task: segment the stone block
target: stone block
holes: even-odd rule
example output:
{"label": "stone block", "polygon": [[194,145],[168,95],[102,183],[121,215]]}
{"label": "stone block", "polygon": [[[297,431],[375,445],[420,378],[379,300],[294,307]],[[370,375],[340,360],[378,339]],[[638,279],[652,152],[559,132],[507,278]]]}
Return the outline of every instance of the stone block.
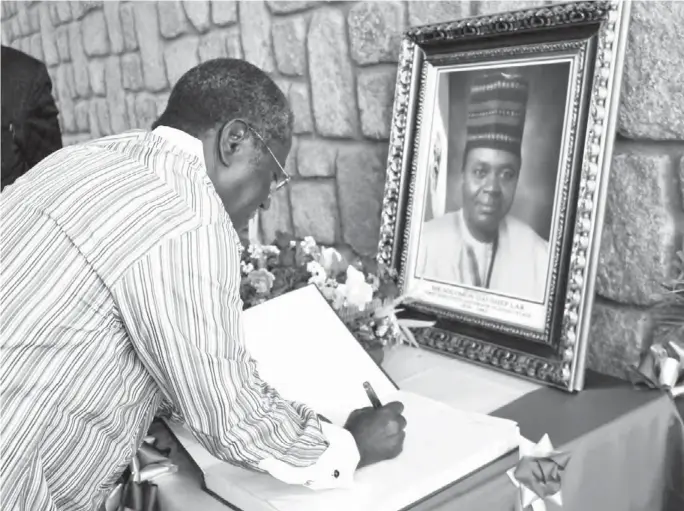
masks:
{"label": "stone block", "polygon": [[135,105],[136,95],[129,93],[126,94],[125,104],[127,116],[131,129],[138,129],[142,128],[137,118],[136,107]]}
{"label": "stone block", "polygon": [[103,59],[92,59],[88,63],[89,80],[94,94],[98,96],[105,96],[107,92],[107,87],[105,77],[105,63]]}
{"label": "stone block", "polygon": [[329,8],[314,11],[310,24],[307,43],[314,116],[316,128],[321,135],[333,137],[349,137],[354,135],[358,126],[358,120],[354,89],[354,78],[346,40],[344,15],[340,12]]}
{"label": "stone block", "polygon": [[183,5],[186,15],[192,25],[198,32],[203,33],[207,31],[211,25],[210,18],[211,11],[210,8],[210,4],[208,0],[184,0]]}
{"label": "stone block", "polygon": [[0,40],[2,41],[2,45],[7,46],[11,46],[11,42],[10,35],[6,29],[2,28],[0,31]]}
{"label": "stone block", "polygon": [[69,1],[58,1],[54,3],[56,3],[57,15],[60,23],[66,23],[72,20],[71,6]]}
{"label": "stone block", "polygon": [[295,237],[313,236],[319,244],[334,244],[337,238],[338,211],[334,180],[304,180],[291,183],[291,192],[292,212]]}
{"label": "stone block", "polygon": [[158,115],[157,110],[157,104],[154,96],[146,92],[142,92],[137,95],[135,101],[135,107],[137,123],[139,127],[147,129],[156,121]]}
{"label": "stone block", "polygon": [[[59,19],[58,8],[58,2],[47,2],[48,8],[53,26],[57,26],[61,23]],[[2,5],[6,5],[8,2],[2,2]]]}
{"label": "stone block", "polygon": [[143,89],[144,85],[144,80],[142,70],[142,64],[139,53],[130,53],[128,54],[122,55],[121,60],[123,84],[123,89],[130,91],[139,91]]}
{"label": "stone block", "polygon": [[74,109],[72,95],[69,89],[69,79],[67,75],[71,72],[68,64],[57,67],[54,79],[54,89],[58,98],[59,96],[59,103],[58,107],[62,118],[60,124],[63,132],[72,132],[76,131],[76,125],[74,113]]}
{"label": "stone block", "polygon": [[26,36],[30,34],[30,23],[28,11],[23,5],[22,8],[18,10],[17,18],[19,25],[19,34],[22,36]]}
{"label": "stone block", "polygon": [[470,16],[470,2],[466,0],[462,1],[418,1],[408,1],[408,18],[410,26],[416,26],[451,21]]}
{"label": "stone block", "polygon": [[36,33],[31,35],[29,39],[30,43],[30,50],[29,54],[40,61],[44,63],[43,47],[42,38],[40,33]]}
{"label": "stone block", "polygon": [[69,30],[67,25],[63,25],[55,28],[55,39],[58,55],[61,62],[70,62],[71,60],[69,44]]}
{"label": "stone block", "polygon": [[267,1],[268,6],[271,11],[276,14],[280,14],[291,13],[299,11],[305,10],[320,3],[316,1],[287,1],[276,0],[272,1]]}
{"label": "stone block", "polygon": [[290,190],[286,188],[273,195],[268,210],[261,210],[259,214],[262,240],[266,243],[270,243],[275,240],[277,232],[293,233],[290,199],[289,194]]}
{"label": "stone block", "polygon": [[108,34],[104,14],[104,12],[98,10],[87,14],[84,18],[81,23],[83,34],[84,51],[88,57],[108,55],[110,51]]}
{"label": "stone block", "polygon": [[45,64],[49,67],[56,65],[60,62],[60,58],[55,37],[55,30],[49,15],[49,9],[48,5],[44,3],[38,6],[40,18],[40,32],[42,37],[43,51],[45,60]]}
{"label": "stone block", "polygon": [[97,110],[97,101],[104,101],[104,99],[99,98],[97,99],[91,99],[88,104],[89,106],[89,125],[90,133],[93,138],[100,138],[103,134],[100,128]]}
{"label": "stone block", "polygon": [[157,2],[158,13],[159,17],[159,26],[161,35],[166,38],[172,39],[186,33],[189,29],[189,24],[184,11],[183,6],[180,0],[167,1]]}
{"label": "stone block", "polygon": [[273,44],[278,70],[285,75],[300,76],[304,74],[306,69],[306,20],[302,17],[291,17],[274,21],[272,26]]}
{"label": "stone block", "polygon": [[646,312],[622,306],[617,306],[597,300],[594,305],[592,315],[586,363],[587,367],[598,372],[624,378],[627,365],[638,363],[641,352],[648,345],[648,338],[652,328],[649,316]]}
{"label": "stone block", "polygon": [[31,34],[35,34],[36,32],[40,31],[40,5],[34,4],[28,9],[30,32]]}
{"label": "stone block", "polygon": [[99,128],[102,136],[107,136],[113,134],[113,131],[111,125],[109,106],[106,100],[102,98],[92,99],[91,102],[96,104],[96,111]]}
{"label": "stone block", "polygon": [[[135,4],[125,3],[120,5],[119,15],[121,21],[123,42],[125,51],[135,51],[139,49],[136,25]],[[155,16],[152,23],[153,23],[151,28],[155,31],[154,36],[156,39],[157,35],[158,25],[156,16]],[[149,9],[143,8],[141,11],[141,19],[144,27],[144,13],[150,13]]]}
{"label": "stone block", "polygon": [[290,88],[288,96],[290,105],[294,116],[293,129],[295,134],[309,133],[313,131],[313,120],[311,112],[311,107],[308,87],[306,83],[293,83]]}
{"label": "stone block", "polygon": [[353,247],[356,252],[363,255],[372,255],[376,252],[379,235],[382,199],[384,190],[387,148],[383,143],[373,146],[363,145],[340,148],[336,161],[337,171],[337,181],[340,204],[341,221],[344,241]]}
{"label": "stone block", "polygon": [[107,99],[110,115],[111,127],[114,133],[121,133],[129,128],[125,110],[122,106],[125,102],[125,95],[122,82],[120,56],[111,56],[106,60],[105,77],[108,89],[107,94]]}
{"label": "stone block", "polygon": [[239,30],[233,30],[226,33],[225,38],[226,56],[229,58],[239,59],[243,59],[244,55],[242,48],[241,36]]}
{"label": "stone block", "polygon": [[684,51],[682,51],[681,27],[684,23],[684,3],[665,1],[663,2],[633,2],[631,21],[629,29],[623,79],[621,105],[619,112],[619,132],[628,138],[665,140],[684,140]]}
{"label": "stone block", "polygon": [[71,7],[72,17],[74,21],[80,20],[83,16],[85,14],[84,1],[76,0],[71,0]]}
{"label": "stone block", "polygon": [[18,17],[15,16],[10,20],[12,28],[12,32],[14,36],[14,40],[16,41],[20,40],[21,36],[21,29],[19,24]]}
{"label": "stone block", "polygon": [[164,50],[164,56],[170,85],[173,87],[183,74],[193,67],[199,64],[198,50],[199,40],[197,35],[188,36],[168,42]]}
{"label": "stone block", "polygon": [[[136,2],[132,4],[123,4],[133,6],[135,17],[135,31],[140,48],[140,54],[143,65],[143,73],[146,89],[155,92],[164,90],[168,85],[164,57],[164,50],[162,42],[159,37],[159,24],[157,14],[157,9],[154,3],[148,2]],[[122,15],[122,26],[125,20]]]}
{"label": "stone block", "polygon": [[278,87],[284,95],[285,97],[289,97],[289,92],[292,86],[292,82],[288,80],[284,79],[274,78],[274,82]]}
{"label": "stone block", "polygon": [[[170,95],[170,92],[166,92],[164,93],[160,93],[155,96],[156,109],[157,117],[161,116],[161,115],[166,109]],[[149,128],[149,126],[146,127]]]}
{"label": "stone block", "polygon": [[240,32],[242,36],[242,48],[244,52],[244,59],[255,65],[264,71],[268,73],[275,71],[275,66],[271,50],[272,46],[271,41],[271,23],[269,14],[263,0],[256,1],[244,2],[240,4]]}
{"label": "stone block", "polygon": [[76,84],[76,89],[80,97],[87,98],[90,94],[90,89],[88,67],[88,59],[83,48],[82,35],[80,29],[80,24],[73,23],[68,25],[69,29],[69,45],[71,53],[72,61],[74,65],[74,72]]}
{"label": "stone block", "polygon": [[110,47],[112,52],[118,54],[122,53],[124,49],[124,44],[121,21],[119,14],[119,1],[117,0],[104,2],[104,9],[103,9],[107,31],[109,35]]}
{"label": "stone block", "polygon": [[74,109],[76,125],[78,131],[83,133],[84,132],[88,132],[90,128],[89,119],[89,109],[90,109],[88,101],[83,100],[76,103]]}
{"label": "stone block", "polygon": [[[9,46],[14,39],[14,32],[13,32],[11,20],[3,20],[1,24],[1,35],[3,42],[3,44]],[[5,4],[0,4],[1,6]]]}
{"label": "stone block", "polygon": [[237,7],[238,3],[236,1],[220,0],[211,0],[211,16],[214,24],[220,26],[225,26],[237,23],[238,19],[238,11]]}
{"label": "stone block", "polygon": [[198,50],[200,62],[205,62],[213,59],[226,57],[226,49],[225,34],[220,31],[212,31],[201,37]]}
{"label": "stone block", "polygon": [[362,132],[366,137],[385,140],[389,138],[391,120],[396,78],[396,68],[375,68],[359,70],[357,78],[357,94],[359,106]]}
{"label": "stone block", "polygon": [[670,157],[665,155],[653,155],[630,152],[615,154],[611,171],[597,276],[597,293],[613,301],[626,304],[649,305],[658,301],[664,283],[671,275],[676,231],[673,218],[668,207],[668,195],[673,183],[673,169]]}
{"label": "stone block", "polygon": [[73,133],[77,131],[75,114],[73,108],[73,104],[70,99],[69,102],[62,102],[60,112],[60,126],[62,133],[68,134]]}
{"label": "stone block", "polygon": [[299,175],[303,177],[331,177],[335,175],[335,161],[337,154],[337,147],[331,143],[321,140],[301,140],[298,145],[297,156],[297,167]]}
{"label": "stone block", "polygon": [[384,62],[397,62],[401,43],[402,33],[405,28],[404,17],[404,5],[399,2],[379,2],[368,1],[356,3],[350,10],[348,16],[349,36],[352,58],[359,64],[374,64]]}
{"label": "stone block", "polygon": [[66,81],[66,85],[69,96],[72,100],[78,99],[79,95],[76,88],[74,68],[73,64],[69,63],[63,65],[64,71],[64,78]]}
{"label": "stone block", "polygon": [[486,0],[477,3],[476,14],[481,15],[512,11],[530,8],[544,7],[548,4],[546,0],[525,0],[513,2],[505,0]]}
{"label": "stone block", "polygon": [[292,141],[289,152],[284,165],[284,169],[289,176],[293,176],[297,175],[297,154],[299,145],[299,141],[298,137],[292,137]]}

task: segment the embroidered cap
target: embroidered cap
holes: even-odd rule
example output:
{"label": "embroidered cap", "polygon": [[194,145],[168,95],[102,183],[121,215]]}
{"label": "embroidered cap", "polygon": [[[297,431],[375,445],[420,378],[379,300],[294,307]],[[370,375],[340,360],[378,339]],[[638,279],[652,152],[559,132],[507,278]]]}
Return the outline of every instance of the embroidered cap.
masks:
{"label": "embroidered cap", "polygon": [[483,147],[506,150],[520,157],[528,94],[528,83],[522,76],[501,72],[488,72],[475,78],[471,84],[468,109],[466,154],[469,149],[477,147]]}

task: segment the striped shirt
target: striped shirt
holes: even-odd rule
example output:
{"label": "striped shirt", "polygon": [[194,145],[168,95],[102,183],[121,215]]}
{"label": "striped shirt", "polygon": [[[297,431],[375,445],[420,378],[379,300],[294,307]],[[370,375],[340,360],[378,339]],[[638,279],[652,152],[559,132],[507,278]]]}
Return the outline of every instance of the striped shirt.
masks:
{"label": "striped shirt", "polygon": [[239,239],[205,171],[201,141],[171,128],[161,127],[153,132],[135,131],[65,148],[48,157],[2,193],[0,247],[2,261],[0,334],[2,342],[2,370],[0,376],[2,510],[97,510],[136,452],[160,404],[169,403],[202,445],[219,459],[269,473],[283,481],[316,489],[350,485],[360,457],[353,438],[346,430],[320,422],[314,412],[302,404],[285,401],[260,376],[243,343],[240,296]]}

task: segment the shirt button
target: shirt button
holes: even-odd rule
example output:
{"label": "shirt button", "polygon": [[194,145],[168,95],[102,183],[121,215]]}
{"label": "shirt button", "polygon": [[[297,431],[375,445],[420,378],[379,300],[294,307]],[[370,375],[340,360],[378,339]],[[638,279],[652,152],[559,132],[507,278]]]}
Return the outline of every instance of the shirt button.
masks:
{"label": "shirt button", "polygon": [[333,474],[334,478],[338,478],[340,475],[339,471],[338,470],[334,470]]}

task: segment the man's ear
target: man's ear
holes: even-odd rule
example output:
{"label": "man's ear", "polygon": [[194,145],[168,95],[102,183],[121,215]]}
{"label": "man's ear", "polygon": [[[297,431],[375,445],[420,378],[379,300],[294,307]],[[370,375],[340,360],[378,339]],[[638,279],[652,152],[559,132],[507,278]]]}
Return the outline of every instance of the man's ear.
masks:
{"label": "man's ear", "polygon": [[224,125],[219,134],[219,155],[221,162],[228,167],[231,161],[241,146],[248,139],[248,128],[245,122],[238,120],[233,120]]}

